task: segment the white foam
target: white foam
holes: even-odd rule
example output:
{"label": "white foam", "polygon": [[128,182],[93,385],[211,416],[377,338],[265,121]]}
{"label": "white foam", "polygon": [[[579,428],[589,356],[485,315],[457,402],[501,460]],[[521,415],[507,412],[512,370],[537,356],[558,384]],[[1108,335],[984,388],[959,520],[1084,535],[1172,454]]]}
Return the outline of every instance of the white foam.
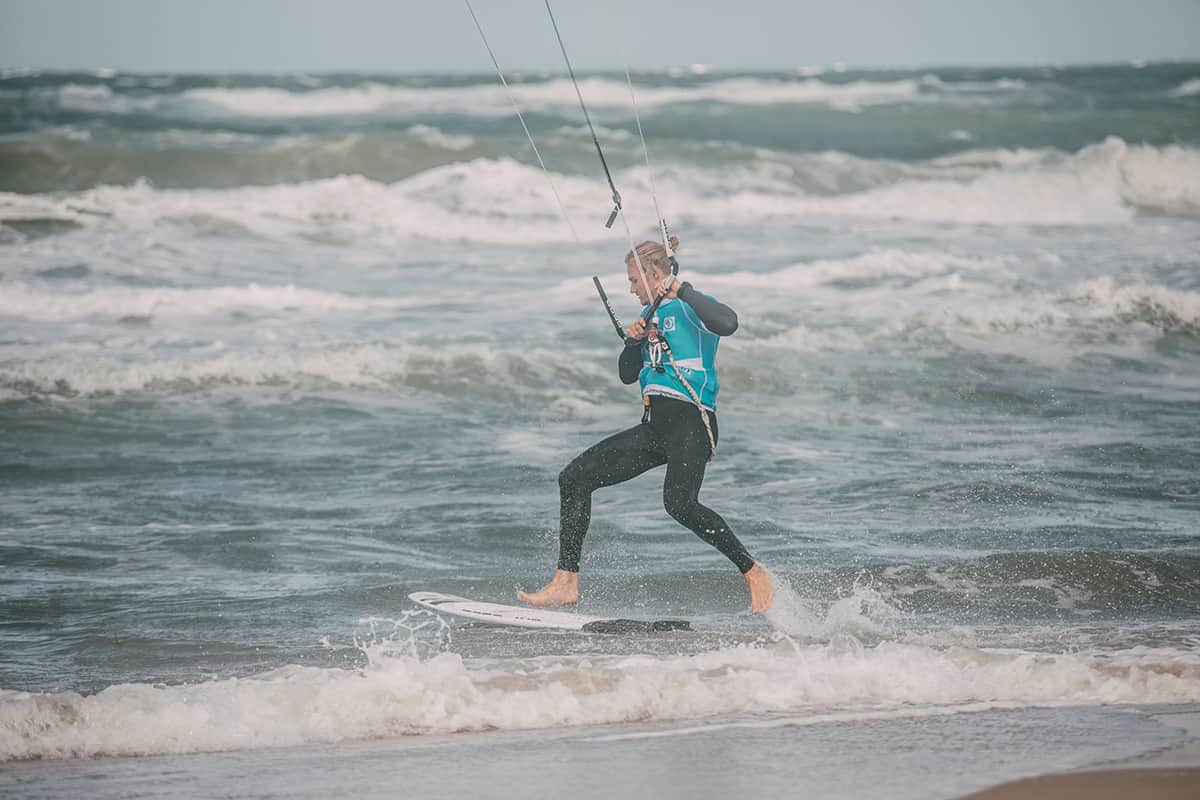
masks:
{"label": "white foam", "polygon": [[374,82],[352,88],[327,88],[299,92],[267,87],[239,88],[205,88],[191,89],[182,93],[181,98],[204,110],[251,117],[309,117],[358,115],[375,113],[394,106],[412,105],[423,90],[385,86]]}
{"label": "white foam", "polygon": [[959,271],[973,272],[994,270],[1009,265],[1012,261],[1002,258],[962,257],[942,251],[881,248],[842,259],[823,259],[799,263],[768,272],[731,272],[704,276],[705,285],[715,288],[805,288],[842,282],[877,281],[884,278],[916,278],[947,274]]}
{"label": "white foam", "polygon": [[[89,227],[119,226],[126,229],[149,230],[164,222],[186,223],[190,217],[229,222],[231,226],[268,239],[308,238],[330,243],[349,242],[387,246],[415,238],[507,244],[571,240],[570,229],[560,220],[551,189],[539,169],[508,160],[478,160],[441,166],[391,185],[354,175],[297,184],[218,190],[158,190],[144,183],[126,187],[107,186],[62,196],[0,193],[0,222],[5,218],[61,218]],[[595,207],[595,181],[569,176],[556,177],[559,193],[577,215]],[[579,230],[581,237],[597,240],[608,238],[610,232],[590,226]]]}
{"label": "white foam", "polygon": [[1145,146],[1128,147],[1119,157],[1120,184],[1118,190],[1123,200],[1136,207],[1170,214],[1187,215],[1200,214],[1200,151],[1175,145],[1161,148]]}
{"label": "white foam", "polygon": [[396,374],[396,367],[388,361],[387,354],[375,348],[335,349],[325,352],[225,352],[223,347],[215,345],[212,352],[166,359],[130,361],[99,357],[70,356],[21,361],[0,366],[0,386],[10,387],[8,395],[53,394],[100,396],[172,390],[200,389],[223,386],[325,386],[381,389],[389,386],[389,376]]}
{"label": "white foam", "polygon": [[[1139,210],[1193,216],[1200,213],[1200,151],[1182,147],[1130,146],[1114,136],[1070,155],[1051,150],[981,150],[958,154],[915,165],[857,159],[841,154],[821,154],[796,163],[768,160],[720,170],[675,168],[670,182],[659,181],[659,191],[666,207],[702,220],[759,221],[765,219],[811,219],[816,216],[1005,225],[1120,225],[1130,222]],[[623,185],[634,184],[640,193],[641,174],[622,176]]]}
{"label": "white foam", "polygon": [[1028,85],[1024,80],[1011,78],[1001,78],[989,81],[946,81],[935,75],[927,74],[920,79],[921,86],[951,93],[987,93],[1014,92],[1026,89]]}
{"label": "white foam", "polygon": [[817,203],[807,199],[784,200],[784,213],[831,213],[856,217],[994,224],[1067,224],[1074,225],[1119,224],[1130,221],[1138,208],[1180,214],[1195,214],[1200,207],[1200,152],[1175,146],[1160,148],[1145,146],[1131,147],[1118,138],[1110,138],[1102,143],[1090,146],[1057,164],[1038,163],[988,171],[970,180],[931,180],[909,181],[852,195],[833,197]]}
{"label": "white foam", "polygon": [[[889,604],[879,592],[870,586],[856,584],[849,595],[837,599],[822,614],[813,603],[800,595],[787,581],[772,573],[772,581],[775,591],[775,599],[765,615],[775,629],[785,635],[832,640],[836,647],[844,647],[848,641],[845,637],[882,636],[903,614]],[[855,639],[851,646],[859,647]]]}
{"label": "white foam", "polygon": [[475,139],[471,136],[451,134],[446,133],[435,127],[424,125],[416,125],[408,128],[407,132],[419,138],[423,141],[433,146],[451,150],[459,151],[467,149],[475,144]]}
{"label": "white foam", "polygon": [[1085,306],[1083,313],[1093,317],[1114,318],[1139,321],[1159,328],[1175,329],[1186,328],[1200,333],[1200,293],[1160,286],[1146,285],[1119,285],[1110,275],[1076,284],[1069,292],[1069,299]]}
{"label": "white foam", "polygon": [[[790,352],[854,352],[900,338],[933,336],[973,351],[1014,354],[1043,365],[1060,366],[1079,356],[1078,344],[1095,341],[1098,331],[1104,331],[1106,351],[1137,359],[1166,332],[1200,334],[1200,292],[1139,283],[1130,284],[1106,275],[1042,294],[996,295],[992,287],[1021,275],[1030,258],[959,256],[943,252],[880,249],[843,259],[815,260],[763,273],[698,274],[697,280],[735,305],[743,292],[765,310],[784,309],[794,314],[797,291],[823,306],[842,302],[817,288],[841,291],[840,283],[849,282],[854,296],[854,322],[813,325],[802,322],[756,334],[746,332],[724,343],[742,362],[778,350]],[[1038,256],[1051,269],[1062,262],[1051,253]],[[896,278],[901,280],[904,289],[897,291]]]}
{"label": "white foam", "polygon": [[360,345],[319,348],[230,347],[219,341],[208,347],[182,355],[152,353],[135,361],[82,353],[61,355],[57,352],[34,359],[19,360],[0,365],[0,387],[8,387],[8,394],[58,394],[91,396],[200,389],[229,386],[353,388],[394,392],[403,387],[459,396],[474,386],[485,392],[500,385],[513,398],[535,395],[549,387],[566,402],[595,404],[595,386],[616,379],[600,361],[573,363],[571,381],[563,385],[563,369],[554,353],[535,348],[518,354],[499,352],[485,345],[426,346],[413,344],[390,346]]}
{"label": "white foam", "polygon": [[128,114],[139,111],[154,111],[160,108],[163,102],[161,98],[149,97],[134,97],[114,92],[108,85],[90,85],[68,84],[53,90],[53,95],[62,109],[97,114]]}
{"label": "white foam", "polygon": [[498,441],[499,446],[520,459],[524,464],[554,465],[564,458],[563,443],[560,437],[552,437],[539,430],[509,430],[500,434]]}
{"label": "white foam", "polygon": [[244,287],[226,287],[185,289],[126,287],[70,292],[41,290],[24,284],[8,284],[0,297],[0,317],[6,317],[48,321],[64,321],[92,316],[118,319],[123,317],[172,318],[216,315],[227,317],[232,314],[305,314],[413,307],[421,304],[415,300],[359,297],[340,293],[288,286],[261,286],[254,283]]}
{"label": "white foam", "polygon": [[673,727],[663,730],[608,734],[590,737],[585,741],[596,742],[629,741],[705,734],[721,730],[761,730],[792,727],[807,727],[837,723],[865,722],[904,719],[917,719],[1000,710],[1013,710],[1021,707],[1017,703],[968,703],[937,707],[909,708],[893,708],[885,710],[868,710],[848,712],[824,712],[770,719],[729,722],[715,722],[683,727]]}
{"label": "white foam", "polygon": [[932,159],[929,163],[934,167],[943,168],[971,167],[985,169],[1028,167],[1051,163],[1060,153],[1050,148],[986,148],[963,151]]}
{"label": "white foam", "polygon": [[1010,169],[991,171],[969,181],[938,180],[903,183],[829,201],[829,211],[863,217],[883,217],[912,220],[997,224],[1110,224],[1128,222],[1133,214],[1121,195],[1122,179],[1119,160],[1125,149],[1123,142],[1118,145],[1098,145],[1083,151],[1061,168]]}
{"label": "white foam", "polygon": [[183,686],[124,684],[91,695],[0,692],[0,760],[184,753],[258,748],[467,731],[506,730],[709,718],[721,715],[787,713],[816,716],[836,712],[903,710],[914,705],[949,707],[1001,702],[1016,707],[1046,704],[1191,703],[1200,701],[1200,656],[1175,650],[1139,649],[1108,656],[991,651],[960,647],[943,649],[887,642],[874,647],[850,647],[839,643],[805,646],[782,642],[768,646],[734,646],[691,656],[510,659],[476,667],[447,651],[424,661],[371,647],[369,666],[359,671],[290,666],[254,678],[219,680]]}
{"label": "white foam", "polygon": [[[413,87],[368,83],[357,86],[325,88],[296,91],[266,87],[240,88],[195,88],[177,94],[137,99],[112,92],[107,86],[68,85],[55,90],[57,101],[62,108],[99,113],[125,114],[137,111],[208,116],[229,115],[258,118],[303,118],[384,114],[459,113],[492,116],[511,115],[511,101],[502,85],[487,83],[455,87]],[[864,81],[831,84],[809,76],[802,79],[730,78],[689,86],[637,86],[638,105],[645,110],[676,103],[715,102],[740,105],[793,104],[827,104],[837,108],[852,109],[916,97],[920,87],[915,79],[880,82]],[[510,84],[513,95],[522,111],[572,108],[576,102],[573,85],[565,77],[534,82]],[[630,101],[626,83],[606,78],[585,78],[578,83],[589,107],[628,110]]]}
{"label": "white foam", "polygon": [[1200,78],[1193,78],[1182,83],[1171,92],[1172,96],[1183,97],[1187,97],[1200,95]]}
{"label": "white foam", "polygon": [[[834,349],[861,349],[879,338],[921,335],[927,330],[967,350],[1016,355],[1032,363],[1059,368],[1079,357],[1079,343],[1095,343],[1098,331],[1104,332],[1105,352],[1136,360],[1166,332],[1200,333],[1200,293],[1154,285],[1123,285],[1108,275],[1073,285],[1057,293],[1019,297],[990,297],[969,293],[952,303],[942,303],[935,309],[922,308],[921,296],[895,292],[889,312],[876,330],[823,330],[813,335],[800,326],[761,340],[752,340],[740,345],[752,349],[778,347],[791,350]],[[1177,380],[1159,385],[1162,392],[1174,381],[1183,393],[1195,390],[1189,375],[1181,374]]]}

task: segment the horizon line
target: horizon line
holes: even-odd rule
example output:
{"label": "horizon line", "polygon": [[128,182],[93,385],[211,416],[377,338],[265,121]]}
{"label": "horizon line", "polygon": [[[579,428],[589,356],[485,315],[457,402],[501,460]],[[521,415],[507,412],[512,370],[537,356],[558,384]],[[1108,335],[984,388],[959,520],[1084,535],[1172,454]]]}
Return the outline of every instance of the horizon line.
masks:
{"label": "horizon line", "polygon": [[[702,63],[658,67],[630,68],[632,74],[669,74],[673,72],[695,75],[730,73],[794,73],[806,77],[854,72],[896,72],[945,69],[1074,69],[1124,67],[1139,69],[1164,65],[1183,66],[1200,64],[1200,57],[1167,57],[1148,59],[1129,59],[1110,61],[1016,62],[935,62],[904,64],[869,65],[841,62],[784,66],[720,66]],[[0,66],[0,80],[34,74],[67,74],[90,73],[98,77],[108,73],[112,75],[161,74],[190,75],[254,75],[273,76],[299,74],[315,75],[362,74],[398,76],[457,75],[466,76],[494,74],[495,70],[482,67],[478,69],[451,68],[428,70],[400,70],[359,67],[324,67],[317,69],[293,67],[236,69],[212,68],[123,68],[107,66],[5,66]],[[519,67],[505,69],[505,75],[536,74],[568,75],[565,69]],[[625,71],[624,65],[597,67],[583,67],[576,72],[594,74]]]}

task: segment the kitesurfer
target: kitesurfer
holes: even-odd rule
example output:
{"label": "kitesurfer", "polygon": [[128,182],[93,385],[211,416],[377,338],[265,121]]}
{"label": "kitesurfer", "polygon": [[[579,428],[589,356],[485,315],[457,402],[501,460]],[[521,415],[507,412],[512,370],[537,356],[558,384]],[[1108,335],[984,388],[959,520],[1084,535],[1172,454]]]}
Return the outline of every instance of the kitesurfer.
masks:
{"label": "kitesurfer", "polygon": [[[575,604],[579,597],[579,573],[582,544],[590,523],[592,493],[597,489],[625,482],[657,466],[667,465],[662,498],[668,514],[727,557],[744,575],[750,592],[752,612],[764,612],[771,604],[775,593],[769,573],[749,554],[724,519],[697,499],[707,463],[716,448],[718,433],[715,403],[719,385],[714,361],[720,337],[734,334],[739,323],[733,309],[679,281],[673,273],[670,255],[662,243],[645,241],[627,254],[626,265],[631,294],[635,294],[647,311],[658,296],[663,298],[647,320],[642,315],[626,329],[625,346],[618,360],[620,379],[628,385],[640,381],[644,410],[641,422],[588,448],[565,467],[560,474],[560,545],[558,567],[553,579],[538,592],[519,592],[519,599],[538,606]],[[678,248],[678,237],[670,237],[671,250]]]}

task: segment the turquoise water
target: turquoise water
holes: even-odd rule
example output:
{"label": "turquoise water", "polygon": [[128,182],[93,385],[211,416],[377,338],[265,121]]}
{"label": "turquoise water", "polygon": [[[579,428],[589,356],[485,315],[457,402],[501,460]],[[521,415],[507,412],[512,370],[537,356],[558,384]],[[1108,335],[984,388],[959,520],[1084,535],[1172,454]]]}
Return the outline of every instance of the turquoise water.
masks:
{"label": "turquoise water", "polygon": [[[503,772],[511,736],[548,755],[555,739],[787,717],[786,731],[830,724],[858,743],[889,741],[918,707],[944,725],[1033,737],[993,778],[1132,755],[1179,740],[1144,720],[1143,710],[1200,701],[1200,259],[1200,65],[635,75],[663,210],[682,242],[683,277],[737,309],[742,327],[721,345],[721,444],[703,493],[785,589],[768,620],[750,616],[744,584],[731,566],[661,511],[658,472],[598,494],[583,561],[584,613],[692,618],[697,633],[626,639],[442,624],[405,600],[420,588],[507,602],[548,579],[556,557],[557,473],[581,448],[640,419],[638,396],[616,378],[617,341],[589,282],[599,273],[623,318],[637,312],[623,288],[624,235],[602,228],[611,203],[569,83],[557,75],[516,75],[516,91],[582,241],[572,238],[494,76],[228,76],[7,72],[0,87],[0,760],[173,755],[203,772],[218,750],[252,770],[282,758],[305,787],[321,759],[428,748],[430,776],[460,747]],[[592,74],[581,82],[638,238],[654,238],[654,221],[626,88],[616,75]],[[1043,708],[1067,727],[1113,712],[1123,735],[1051,760]],[[765,751],[824,772],[804,735]],[[919,797],[929,774],[895,767],[896,785]],[[68,773],[24,763],[17,778],[53,784]],[[936,783],[944,797],[982,783]],[[237,785],[218,767],[212,794]]]}

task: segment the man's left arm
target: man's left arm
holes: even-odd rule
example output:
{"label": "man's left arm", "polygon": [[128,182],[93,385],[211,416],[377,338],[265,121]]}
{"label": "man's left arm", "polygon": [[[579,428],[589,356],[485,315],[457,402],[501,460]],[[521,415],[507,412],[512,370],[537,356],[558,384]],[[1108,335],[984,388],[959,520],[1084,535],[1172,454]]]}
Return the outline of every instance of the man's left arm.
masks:
{"label": "man's left arm", "polygon": [[691,307],[709,331],[720,336],[727,336],[732,334],[738,329],[738,320],[736,312],[728,306],[714,299],[695,290],[689,282],[683,282],[677,291],[677,297]]}

